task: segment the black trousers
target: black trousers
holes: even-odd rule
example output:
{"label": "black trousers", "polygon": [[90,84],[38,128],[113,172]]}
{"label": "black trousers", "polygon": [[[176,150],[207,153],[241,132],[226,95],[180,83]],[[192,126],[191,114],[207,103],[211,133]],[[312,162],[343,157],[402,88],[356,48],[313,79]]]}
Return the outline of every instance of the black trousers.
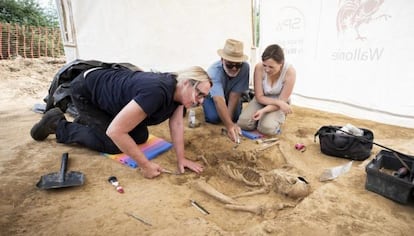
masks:
{"label": "black trousers", "polygon": [[[98,105],[91,104],[91,94],[85,84],[86,79],[100,79],[98,78],[93,78],[93,72],[90,72],[84,79],[83,72],[72,81],[70,86],[71,90],[71,98],[72,102],[78,110],[79,116],[72,122],[64,120],[60,121],[57,126],[56,133],[57,142],[67,144],[78,144],[87,148],[101,152],[115,154],[122,152],[106,134],[106,131],[114,116],[98,108]],[[137,144],[143,143],[147,140],[149,135],[147,126],[139,125],[128,133],[134,140]]]}

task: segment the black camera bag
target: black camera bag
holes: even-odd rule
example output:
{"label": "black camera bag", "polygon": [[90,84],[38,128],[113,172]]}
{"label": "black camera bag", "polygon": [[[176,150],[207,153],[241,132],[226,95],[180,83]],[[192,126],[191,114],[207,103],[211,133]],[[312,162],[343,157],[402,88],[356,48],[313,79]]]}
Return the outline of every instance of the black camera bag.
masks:
{"label": "black camera bag", "polygon": [[372,131],[362,128],[358,128],[363,130],[363,136],[355,136],[349,133],[343,132],[336,132],[342,128],[341,126],[323,126],[314,134],[314,142],[316,142],[316,136],[318,136],[320,145],[321,152],[327,155],[349,159],[353,160],[362,161],[366,159],[371,155],[371,151],[373,146],[373,142],[374,136]]}

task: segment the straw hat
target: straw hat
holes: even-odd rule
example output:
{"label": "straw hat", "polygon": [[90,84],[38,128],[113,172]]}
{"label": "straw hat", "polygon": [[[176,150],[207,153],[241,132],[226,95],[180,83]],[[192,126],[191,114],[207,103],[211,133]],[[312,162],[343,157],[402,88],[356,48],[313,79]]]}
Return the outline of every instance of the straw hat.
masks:
{"label": "straw hat", "polygon": [[224,48],[222,49],[217,50],[218,55],[225,59],[226,60],[232,62],[242,62],[247,60],[248,56],[243,54],[243,43],[239,41],[232,39],[227,39],[225,43]]}

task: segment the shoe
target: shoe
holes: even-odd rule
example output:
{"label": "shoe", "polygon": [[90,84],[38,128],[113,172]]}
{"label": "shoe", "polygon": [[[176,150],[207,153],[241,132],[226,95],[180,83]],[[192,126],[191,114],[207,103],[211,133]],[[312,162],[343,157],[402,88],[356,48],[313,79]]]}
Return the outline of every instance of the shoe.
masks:
{"label": "shoe", "polygon": [[66,120],[64,114],[59,108],[55,107],[55,108],[51,109],[45,113],[41,120],[33,126],[30,132],[32,138],[38,141],[40,141],[45,140],[48,136],[50,134],[55,134],[57,125],[60,120]]}

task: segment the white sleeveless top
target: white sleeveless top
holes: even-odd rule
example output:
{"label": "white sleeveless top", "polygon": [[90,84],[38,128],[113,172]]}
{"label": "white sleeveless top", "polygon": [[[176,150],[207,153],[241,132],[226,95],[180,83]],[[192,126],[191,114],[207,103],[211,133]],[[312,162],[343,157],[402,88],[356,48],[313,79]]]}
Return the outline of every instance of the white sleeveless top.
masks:
{"label": "white sleeveless top", "polygon": [[264,95],[267,96],[275,98],[277,98],[279,97],[283,87],[286,79],[286,75],[287,71],[290,66],[290,64],[285,61],[285,62],[281,70],[280,76],[279,77],[275,84],[271,87],[268,81],[267,73],[264,73],[264,77],[262,81],[262,84]]}

